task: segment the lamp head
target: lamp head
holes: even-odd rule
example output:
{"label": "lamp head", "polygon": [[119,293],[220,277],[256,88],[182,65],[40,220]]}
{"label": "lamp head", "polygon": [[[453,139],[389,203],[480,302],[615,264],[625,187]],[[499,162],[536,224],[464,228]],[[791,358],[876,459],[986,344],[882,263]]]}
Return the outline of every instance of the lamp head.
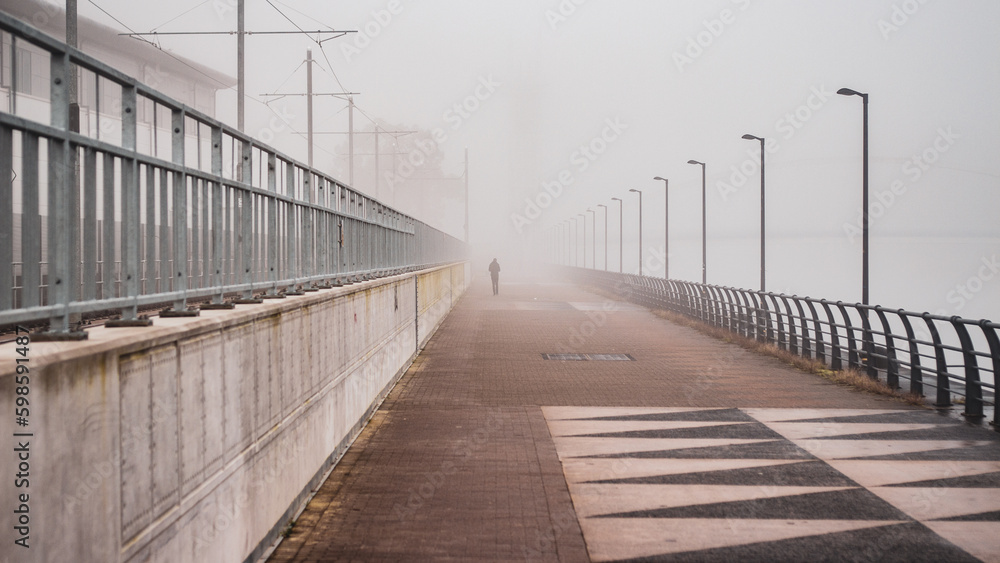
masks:
{"label": "lamp head", "polygon": [[668,179],[658,176],[657,176],[652,179],[659,181],[665,181]]}
{"label": "lamp head", "polygon": [[750,134],[745,134],[740,138],[747,140],[751,140],[764,141],[764,139]]}
{"label": "lamp head", "polygon": [[604,204],[597,204],[598,207],[602,207],[606,208],[608,207]]}
{"label": "lamp head", "polygon": [[618,201],[622,201],[621,199],[616,197],[613,197],[610,199]]}
{"label": "lamp head", "polygon": [[704,166],[704,164],[705,163],[694,160],[690,160],[686,162],[689,164],[701,165]]}
{"label": "lamp head", "polygon": [[866,95],[855,90],[847,88],[842,88],[837,91],[837,94],[842,95],[848,96],[853,95],[864,96]]}
{"label": "lamp head", "polygon": [[629,190],[630,192],[641,193],[641,191],[636,189],[631,189]]}

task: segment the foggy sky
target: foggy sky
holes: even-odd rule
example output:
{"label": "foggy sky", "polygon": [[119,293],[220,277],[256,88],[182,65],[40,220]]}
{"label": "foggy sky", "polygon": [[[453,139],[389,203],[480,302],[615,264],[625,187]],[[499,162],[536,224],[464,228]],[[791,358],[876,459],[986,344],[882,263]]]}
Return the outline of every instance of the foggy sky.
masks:
{"label": "foggy sky", "polygon": [[[549,228],[600,203],[611,206],[610,261],[617,268],[617,210],[610,197],[624,198],[625,271],[637,270],[637,199],[628,188],[643,189],[644,254],[648,260],[663,246],[663,184],[652,177],[670,178],[670,276],[699,281],[701,270],[701,175],[688,159],[707,162],[709,283],[754,288],[759,277],[759,180],[757,143],[740,139],[744,132],[768,138],[776,150],[767,154],[768,289],[848,301],[860,299],[861,99],[835,95],[839,87],[870,93],[870,172],[873,208],[871,254],[873,302],[963,316],[1000,318],[1000,275],[987,266],[1000,251],[1000,177],[999,36],[1000,4],[992,0],[684,1],[622,0],[389,1],[289,0],[274,4],[306,30],[324,25],[362,32],[324,43],[325,55],[308,37],[252,36],[247,39],[247,94],[303,91],[301,63],[309,46],[324,67],[328,59],[344,88],[358,93],[357,106],[373,119],[439,133],[445,173],[460,175],[466,146],[471,160],[471,238],[480,250],[512,265],[546,244]],[[191,8],[198,7],[160,30],[234,30],[235,0],[161,2],[98,0],[99,5],[137,31],[148,31]],[[287,98],[268,107],[247,101],[247,133],[271,132],[276,145],[305,161],[305,121],[304,100]],[[163,47],[235,75],[234,37],[161,38]],[[264,0],[247,0],[247,29],[295,29]],[[317,131],[347,131],[345,103],[322,98],[316,102]],[[317,137],[316,165],[343,171],[342,136]],[[315,91],[341,91],[331,74],[317,69]],[[220,118],[235,123],[234,93],[221,94]],[[121,27],[87,2],[80,2],[80,13],[113,27]],[[460,235],[460,221],[418,216]],[[654,260],[645,273],[662,274],[662,266]],[[603,214],[598,215],[598,242],[603,242]],[[597,246],[598,267],[603,267],[603,246]],[[742,186],[738,168],[751,171]],[[356,127],[369,124],[357,113]]]}

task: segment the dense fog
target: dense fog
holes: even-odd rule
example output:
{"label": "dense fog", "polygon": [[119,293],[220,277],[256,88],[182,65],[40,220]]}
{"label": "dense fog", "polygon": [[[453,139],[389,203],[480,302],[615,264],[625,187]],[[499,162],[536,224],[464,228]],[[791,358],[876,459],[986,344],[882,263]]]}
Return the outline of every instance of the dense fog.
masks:
{"label": "dense fog", "polygon": [[[702,271],[702,168],[687,161],[705,162],[708,283],[757,289],[760,277],[760,144],[745,134],[765,138],[767,290],[855,302],[861,298],[862,98],[836,94],[842,87],[869,94],[871,303],[969,317],[1000,318],[1000,185],[999,35],[1000,5],[992,0],[937,2],[910,0],[779,1],[513,0],[502,2],[376,0],[246,0],[246,30],[349,30],[349,34],[248,35],[246,40],[247,132],[305,161],[305,100],[304,93],[306,50],[312,49],[315,93],[355,92],[353,186],[456,236],[464,236],[465,155],[468,150],[469,234],[478,273],[496,256],[507,274],[538,271],[538,261],[575,263],[638,272],[639,196],[629,189],[641,190],[643,274],[664,275],[664,181],[669,180],[669,276],[699,282]],[[160,2],[100,0],[80,4],[80,14],[121,31],[235,31],[237,0]],[[315,165],[348,182],[349,110],[346,96],[315,96]],[[233,76],[237,72],[234,35],[164,35],[149,39],[163,48]],[[236,90],[219,91],[218,117],[235,123]]]}

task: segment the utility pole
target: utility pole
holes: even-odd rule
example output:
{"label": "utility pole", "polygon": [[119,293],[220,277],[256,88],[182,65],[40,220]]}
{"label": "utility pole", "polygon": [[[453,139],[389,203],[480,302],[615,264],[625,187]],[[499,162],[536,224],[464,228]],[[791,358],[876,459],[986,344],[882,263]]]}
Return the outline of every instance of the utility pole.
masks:
{"label": "utility pole", "polygon": [[306,55],[307,107],[307,122],[308,164],[311,169],[313,166],[313,93],[312,68],[313,61],[311,49],[307,49]]}
{"label": "utility pole", "polygon": [[[80,128],[80,112],[78,86],[78,73],[76,65],[71,63],[68,69],[67,86],[69,118],[69,130],[79,134]],[[72,192],[69,196],[70,204],[73,210],[71,224],[67,227],[74,230],[79,228],[79,222],[81,206],[80,189],[81,168],[79,158],[75,150],[70,152],[72,176],[69,180],[69,184],[72,188]],[[68,46],[78,49],[77,0],[66,0],[66,42]],[[71,261],[73,265],[69,268],[68,272],[71,283],[69,290],[71,300],[80,298],[79,267],[75,261]],[[68,316],[70,330],[76,332],[82,323],[82,313],[73,313]],[[15,58],[15,53],[12,48],[11,58]],[[78,245],[75,251],[79,251]]]}
{"label": "utility pole", "polygon": [[349,184],[352,188],[354,185],[354,107],[353,96],[348,96],[349,108]]}
{"label": "utility pole", "polygon": [[[79,120],[78,79],[77,68],[75,64],[70,64],[68,70],[68,87],[69,117],[70,131],[79,132]],[[66,0],[66,41],[67,45],[74,48],[78,48],[77,13],[77,0]]]}
{"label": "utility pole", "polygon": [[245,0],[238,0],[237,11],[237,55],[238,59],[237,68],[237,127],[240,132],[244,132],[245,122]]}
{"label": "utility pole", "polygon": [[469,239],[469,165],[468,148],[465,148],[465,185],[464,187],[465,191],[464,195],[465,205],[465,222],[464,227],[465,241],[468,245]]}

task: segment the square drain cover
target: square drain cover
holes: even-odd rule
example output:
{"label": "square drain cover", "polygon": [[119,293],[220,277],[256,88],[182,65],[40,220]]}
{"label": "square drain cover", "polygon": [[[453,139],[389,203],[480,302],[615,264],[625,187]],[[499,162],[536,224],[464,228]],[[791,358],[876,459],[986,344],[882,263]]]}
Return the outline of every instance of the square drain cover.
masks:
{"label": "square drain cover", "polygon": [[635,361],[634,357],[628,354],[596,354],[574,353],[564,353],[560,354],[542,354],[543,359],[547,360],[570,361]]}

